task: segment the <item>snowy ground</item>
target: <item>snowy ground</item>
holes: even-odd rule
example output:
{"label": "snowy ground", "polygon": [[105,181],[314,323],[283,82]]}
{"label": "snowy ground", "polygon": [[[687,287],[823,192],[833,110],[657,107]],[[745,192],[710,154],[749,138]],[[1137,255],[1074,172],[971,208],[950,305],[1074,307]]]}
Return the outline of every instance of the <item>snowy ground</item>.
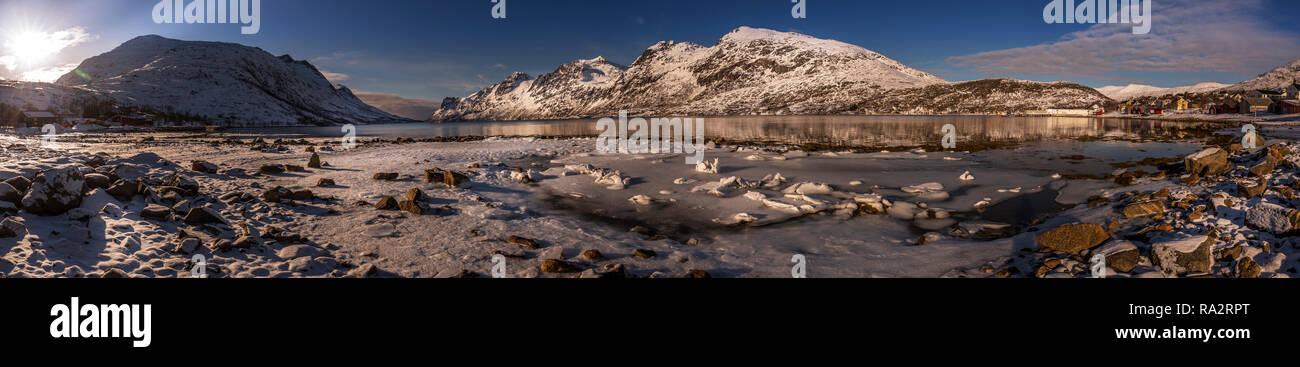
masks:
{"label": "snowy ground", "polygon": [[[1139,177],[1137,187],[1113,187],[1114,163],[1181,156],[1200,148],[1200,144],[1058,141],[978,152],[807,152],[785,147],[716,147],[705,155],[717,168],[685,165],[681,155],[595,155],[593,139],[492,138],[466,142],[368,141],[349,151],[330,139],[257,143],[250,137],[108,134],[69,138],[54,150],[42,147],[39,140],[0,137],[0,181],[66,166],[149,183],[151,191],[126,200],[89,188],[78,209],[50,217],[0,208],[24,229],[0,242],[0,274],[35,277],[103,276],[107,271],[142,277],[190,276],[194,254],[203,255],[209,277],[389,276],[408,277],[491,276],[499,254],[507,277],[611,276],[670,277],[707,274],[716,277],[789,277],[796,255],[803,256],[809,277],[1086,276],[1073,263],[1057,261],[1034,241],[1043,229],[1078,219],[1102,223],[1117,215],[1114,207],[1085,205],[1095,196],[1120,196],[1132,190],[1156,191],[1178,178]],[[400,199],[413,187],[422,190],[424,214],[374,209],[385,195]],[[452,170],[467,175],[470,185],[454,188],[424,179],[425,170]],[[292,191],[311,190],[311,197],[273,202],[262,199],[263,192],[281,186]],[[205,207],[219,215],[220,223],[188,224],[181,219],[193,208]],[[147,204],[166,204],[174,214],[161,220],[141,217]],[[195,190],[174,194],[167,183],[176,172]],[[302,170],[260,174],[261,166],[302,165]],[[1149,263],[1122,276],[1163,275]],[[308,168],[309,147],[318,150],[325,167]],[[1135,173],[1160,171],[1150,162],[1126,166]],[[215,164],[212,174],[194,171],[193,160]],[[396,180],[375,180],[375,173],[398,173]],[[1284,274],[1285,257],[1266,274]],[[1054,256],[1078,263],[1085,253]],[[1045,263],[1057,265],[1040,275],[1034,272]],[[334,186],[316,187],[321,179],[333,180]]]}

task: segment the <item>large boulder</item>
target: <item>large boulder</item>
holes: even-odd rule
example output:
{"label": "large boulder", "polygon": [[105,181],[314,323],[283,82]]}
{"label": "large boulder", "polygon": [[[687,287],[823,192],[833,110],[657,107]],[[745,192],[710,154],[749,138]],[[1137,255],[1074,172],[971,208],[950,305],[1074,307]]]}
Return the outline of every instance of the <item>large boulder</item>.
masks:
{"label": "large boulder", "polygon": [[224,223],[224,221],[217,212],[205,207],[198,207],[194,208],[191,208],[185,216],[184,215],[183,221],[188,224]]}
{"label": "large boulder", "polygon": [[17,205],[21,204],[23,193],[8,183],[0,182],[0,202],[9,202]]}
{"label": "large boulder", "polygon": [[30,188],[31,184],[30,180],[24,176],[15,176],[4,181],[4,183],[10,184],[13,187],[20,192],[24,192]]}
{"label": "large boulder", "polygon": [[1260,203],[1247,210],[1245,217],[1247,225],[1255,229],[1268,232],[1277,235],[1291,235],[1300,230],[1300,211],[1280,206],[1280,205],[1269,203]]}
{"label": "large boulder", "polygon": [[1048,249],[1061,252],[1072,253],[1093,248],[1100,245],[1110,237],[1109,233],[1099,224],[1091,223],[1079,223],[1077,224],[1068,224],[1048,230],[1037,237],[1037,243],[1041,246]]}
{"label": "large boulder", "polygon": [[1217,240],[1217,234],[1211,231],[1208,235],[1195,236],[1167,242],[1152,244],[1150,257],[1155,267],[1168,274],[1205,273],[1210,271],[1214,261],[1211,249]]}
{"label": "large boulder", "polygon": [[1228,165],[1229,153],[1221,148],[1213,147],[1193,154],[1186,157],[1184,161],[1187,172],[1194,175],[1213,176],[1224,174],[1233,168]]}
{"label": "large boulder", "polygon": [[26,228],[24,223],[11,217],[10,218],[6,218],[0,221],[0,238],[9,238],[18,236],[26,233]]}
{"label": "large boulder", "polygon": [[36,180],[32,184],[32,188],[22,200],[22,206],[26,211],[34,214],[46,216],[59,215],[64,213],[71,209],[80,206],[85,182],[84,177],[80,169],[73,167],[48,170],[36,176]]}

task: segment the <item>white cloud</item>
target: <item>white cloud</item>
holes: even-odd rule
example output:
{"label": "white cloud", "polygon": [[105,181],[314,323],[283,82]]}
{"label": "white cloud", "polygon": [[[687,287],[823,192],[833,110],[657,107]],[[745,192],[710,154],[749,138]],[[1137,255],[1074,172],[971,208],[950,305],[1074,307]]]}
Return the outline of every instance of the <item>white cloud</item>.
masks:
{"label": "white cloud", "polygon": [[11,71],[17,68],[17,58],[12,56],[6,55],[0,55],[0,66],[4,66],[7,70]]}
{"label": "white cloud", "polygon": [[60,66],[54,66],[33,70],[22,72],[20,80],[32,82],[54,82],[64,75],[76,69],[79,64],[67,64]]}
{"label": "white cloud", "polygon": [[323,74],[326,79],[334,83],[336,83],[348,80],[351,78],[348,74],[340,73],[336,73],[321,69],[321,73]]}
{"label": "white cloud", "polygon": [[[1031,46],[991,51],[949,58],[949,62],[959,66],[972,67],[984,73],[994,75],[1020,74],[1117,79],[1114,73],[1119,71],[1256,73],[1268,70],[1300,57],[1300,37],[1270,26],[1256,15],[1265,10],[1261,0],[1222,1],[1162,0],[1154,4],[1151,34],[1133,35],[1131,24],[1096,24],[1085,30],[1069,33],[1054,41]],[[1062,27],[1044,23],[1042,27]]]}

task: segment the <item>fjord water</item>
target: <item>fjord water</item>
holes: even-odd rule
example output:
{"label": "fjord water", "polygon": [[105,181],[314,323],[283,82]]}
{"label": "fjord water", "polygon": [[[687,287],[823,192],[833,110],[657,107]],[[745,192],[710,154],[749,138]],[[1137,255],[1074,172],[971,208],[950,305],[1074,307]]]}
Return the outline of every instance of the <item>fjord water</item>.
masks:
{"label": "fjord water", "polygon": [[[838,149],[865,149],[914,146],[937,146],[942,138],[942,127],[950,123],[956,127],[958,142],[986,142],[1013,143],[1049,140],[1098,139],[1127,140],[1176,140],[1180,131],[1203,125],[1198,123],[1145,120],[1065,117],[921,116],[746,116],[705,118],[705,135],[707,139],[755,143],[809,145]],[[443,136],[491,136],[514,137],[541,136],[586,137],[599,135],[594,119],[580,120],[437,123],[358,125],[356,137],[394,138],[399,137],[417,138]],[[267,137],[326,137],[343,135],[338,127],[288,127],[282,128],[231,129],[230,133],[258,134]]]}

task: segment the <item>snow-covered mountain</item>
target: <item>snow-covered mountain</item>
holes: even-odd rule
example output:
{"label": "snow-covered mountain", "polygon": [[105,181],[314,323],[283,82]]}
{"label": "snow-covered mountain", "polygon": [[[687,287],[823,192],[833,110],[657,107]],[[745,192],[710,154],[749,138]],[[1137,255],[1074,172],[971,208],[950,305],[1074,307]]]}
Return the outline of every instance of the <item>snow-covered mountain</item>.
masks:
{"label": "snow-covered mountain", "polygon": [[159,111],[204,117],[213,124],[248,126],[392,122],[406,120],[365,104],[346,87],[332,84],[310,63],[286,55],[277,57],[259,48],[230,43],[183,41],[150,35],[133,39],[104,54],[85,60],[76,70],[61,77],[56,84],[85,90],[110,98],[121,104],[144,107]]}
{"label": "snow-covered mountain", "polygon": [[938,77],[909,67],[875,52],[854,45],[797,34],[745,27],[741,27],[725,35],[712,48],[686,42],[661,42],[649,48],[627,68],[607,62],[604,58],[574,61],[535,79],[525,74],[515,73],[502,82],[464,98],[447,98],[432,121],[550,119],[611,116],[624,109],[636,114],[746,115],[755,114],[812,114],[843,110],[867,97],[895,89],[921,87],[947,82]]}
{"label": "snow-covered mountain", "polygon": [[1177,94],[1186,93],[1199,93],[1210,92],[1228,87],[1231,85],[1211,82],[1204,82],[1189,86],[1170,88],[1164,88],[1146,85],[1132,84],[1125,86],[1108,86],[1095,89],[1110,98],[1121,101],[1139,97],[1150,97]]}
{"label": "snow-covered mountain", "polygon": [[1300,58],[1287,64],[1272,70],[1255,78],[1248,80],[1226,88],[1223,90],[1236,91],[1247,91],[1264,89],[1275,90],[1280,90],[1296,83],[1300,83]]}
{"label": "snow-covered mountain", "polygon": [[892,90],[865,100],[845,111],[855,113],[880,114],[943,115],[948,114],[995,114],[1003,112],[1041,111],[1049,109],[1091,109],[1104,107],[1112,111],[1117,104],[1094,89],[1073,82],[1041,82],[1007,79],[986,79],[964,82],[935,84],[923,87]]}

